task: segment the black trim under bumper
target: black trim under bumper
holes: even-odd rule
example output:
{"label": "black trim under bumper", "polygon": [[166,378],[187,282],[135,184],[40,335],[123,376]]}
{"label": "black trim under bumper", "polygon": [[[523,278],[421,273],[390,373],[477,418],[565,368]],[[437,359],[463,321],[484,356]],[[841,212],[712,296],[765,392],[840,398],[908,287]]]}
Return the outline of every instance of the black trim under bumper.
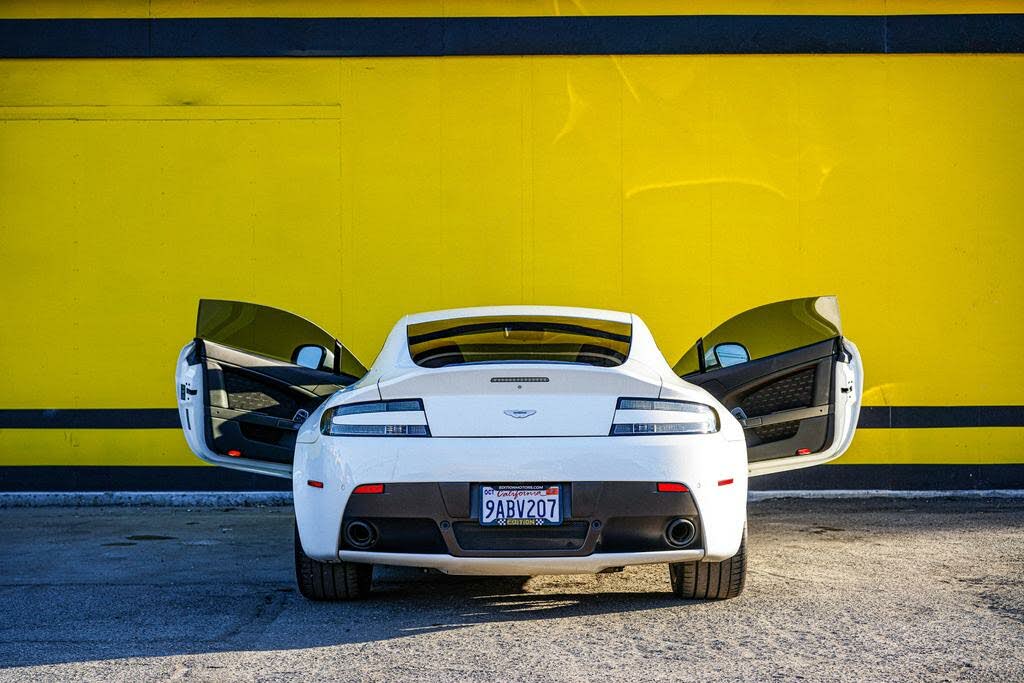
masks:
{"label": "black trim under bumper", "polygon": [[[658,492],[656,482],[544,482],[563,486],[563,524],[550,526],[508,527],[479,525],[478,483],[386,483],[384,494],[353,494],[348,501],[339,535],[339,550],[401,553],[445,553],[459,557],[540,557],[583,556],[595,553],[628,553],[702,548],[701,523],[696,505],[690,492]],[[666,527],[676,518],[683,518],[692,523],[696,531],[694,538],[684,546],[672,545],[666,537]],[[346,541],[345,527],[356,520],[370,524],[375,532],[373,545],[357,547]]]}

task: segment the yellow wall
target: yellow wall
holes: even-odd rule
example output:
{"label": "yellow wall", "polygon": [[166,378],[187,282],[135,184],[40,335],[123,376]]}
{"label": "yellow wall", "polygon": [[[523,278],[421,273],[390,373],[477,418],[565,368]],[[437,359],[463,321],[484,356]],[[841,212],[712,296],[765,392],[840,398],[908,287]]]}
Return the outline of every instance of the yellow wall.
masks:
{"label": "yellow wall", "polygon": [[[838,294],[846,333],[860,345],[867,370],[866,405],[1024,405],[1024,366],[1015,359],[1024,331],[1020,306],[1024,298],[1024,55],[848,56],[654,56],[334,59],[0,60],[0,297],[5,307],[0,345],[0,408],[173,408],[173,364],[178,350],[190,337],[199,296],[252,300],[304,314],[340,336],[365,362],[371,361],[391,324],[405,312],[457,306],[517,303],[585,305],[634,311],[647,321],[670,362],[713,326],[738,311],[773,300],[818,294]],[[174,430],[0,430],[0,464],[198,464]],[[862,430],[843,463],[1024,463],[1024,429]]]}
{"label": "yellow wall", "polygon": [[662,15],[735,14],[764,15],[877,15],[974,13],[1011,13],[1024,11],[1024,0],[4,0],[0,5],[0,18],[177,18],[200,17],[418,17]]}

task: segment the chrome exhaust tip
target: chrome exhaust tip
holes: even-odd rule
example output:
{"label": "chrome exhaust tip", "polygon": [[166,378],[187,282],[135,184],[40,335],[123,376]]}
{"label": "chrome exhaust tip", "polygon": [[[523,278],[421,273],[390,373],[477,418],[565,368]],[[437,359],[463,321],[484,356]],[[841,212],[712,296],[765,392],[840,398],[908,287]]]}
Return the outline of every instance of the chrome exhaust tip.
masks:
{"label": "chrome exhaust tip", "polygon": [[376,528],[367,522],[357,520],[349,522],[345,527],[344,532],[344,540],[351,546],[358,549],[367,549],[375,545],[378,539],[378,534]]}
{"label": "chrome exhaust tip", "polygon": [[678,518],[673,520],[666,526],[665,535],[667,542],[674,547],[682,548],[691,544],[695,538],[696,534],[696,530],[692,522],[687,519],[682,518]]}

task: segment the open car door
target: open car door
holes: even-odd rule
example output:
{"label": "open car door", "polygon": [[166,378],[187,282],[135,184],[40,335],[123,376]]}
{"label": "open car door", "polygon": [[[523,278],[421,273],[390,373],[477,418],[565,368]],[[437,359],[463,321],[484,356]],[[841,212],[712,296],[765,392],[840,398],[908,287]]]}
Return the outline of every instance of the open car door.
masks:
{"label": "open car door", "polygon": [[842,336],[838,303],[833,295],[776,302],[736,315],[699,340],[673,368],[683,380],[701,386],[717,398],[744,426],[750,476],[784,471],[823,463],[840,456],[850,445],[858,420],[864,376],[857,346]]}
{"label": "open car door", "polygon": [[218,465],[245,471],[290,478],[297,430],[314,410],[334,392],[358,380],[367,370],[336,338],[309,321],[285,311],[249,303],[215,300],[200,300],[195,339],[184,347],[177,362],[176,383],[179,414],[188,445],[203,460]]}

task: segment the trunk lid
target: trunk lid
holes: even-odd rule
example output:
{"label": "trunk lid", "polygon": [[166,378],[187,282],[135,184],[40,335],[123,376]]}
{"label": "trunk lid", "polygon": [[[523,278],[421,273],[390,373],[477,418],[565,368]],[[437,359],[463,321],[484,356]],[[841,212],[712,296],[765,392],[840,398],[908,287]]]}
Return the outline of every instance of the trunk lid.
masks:
{"label": "trunk lid", "polygon": [[417,369],[392,378],[382,378],[378,385],[382,399],[421,398],[423,402],[432,437],[603,436],[609,434],[618,397],[658,398],[661,388],[661,377],[641,364],[628,363],[612,368],[564,364],[480,364]]}

